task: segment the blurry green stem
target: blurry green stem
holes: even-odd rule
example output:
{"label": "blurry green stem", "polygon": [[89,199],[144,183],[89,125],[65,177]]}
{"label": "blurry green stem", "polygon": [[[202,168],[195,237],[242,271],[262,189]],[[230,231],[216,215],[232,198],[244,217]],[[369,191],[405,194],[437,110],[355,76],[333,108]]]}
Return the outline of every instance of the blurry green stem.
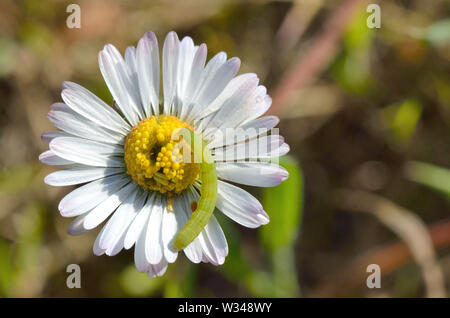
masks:
{"label": "blurry green stem", "polygon": [[300,287],[298,283],[298,278],[296,272],[295,260],[294,256],[294,252],[291,246],[287,246],[277,249],[272,255],[272,263],[273,269],[272,276],[274,287],[274,297],[300,297]]}

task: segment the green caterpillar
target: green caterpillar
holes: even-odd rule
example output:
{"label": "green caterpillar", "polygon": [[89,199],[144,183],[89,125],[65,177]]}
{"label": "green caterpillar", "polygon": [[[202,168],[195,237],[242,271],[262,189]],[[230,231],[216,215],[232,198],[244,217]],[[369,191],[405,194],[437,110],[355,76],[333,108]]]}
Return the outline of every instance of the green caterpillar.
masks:
{"label": "green caterpillar", "polygon": [[[188,246],[200,233],[208,223],[214,210],[217,198],[217,174],[215,164],[212,158],[211,154],[204,141],[202,139],[201,146],[202,155],[200,166],[200,179],[202,183],[201,185],[200,192],[201,196],[197,204],[197,208],[193,212],[191,217],[182,229],[178,233],[175,238],[173,245],[177,250],[181,250]],[[186,130],[191,141],[191,149],[198,150],[194,146],[194,141],[199,139],[200,137],[191,130],[184,128],[180,134],[186,136]]]}

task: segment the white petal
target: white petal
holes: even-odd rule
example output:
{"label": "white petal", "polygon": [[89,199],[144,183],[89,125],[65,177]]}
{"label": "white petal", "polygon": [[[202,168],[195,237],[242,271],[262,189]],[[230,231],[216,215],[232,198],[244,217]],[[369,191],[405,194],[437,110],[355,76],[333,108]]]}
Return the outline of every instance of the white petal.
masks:
{"label": "white petal", "polygon": [[234,95],[238,89],[247,82],[251,80],[258,80],[257,74],[252,73],[246,73],[237,76],[231,80],[228,84],[216,98],[208,105],[203,109],[202,113],[197,116],[203,118],[213,114],[222,108],[224,103]]}
{"label": "white petal", "polygon": [[61,103],[53,104],[57,106],[63,105],[66,107],[52,107],[52,109],[47,116],[54,126],[72,135],[95,141],[104,142],[114,144],[123,144],[125,137],[121,134],[101,127],[96,125],[91,121],[78,114],[63,104]]}
{"label": "white petal", "polygon": [[87,216],[84,221],[83,226],[87,229],[93,229],[105,220],[118,206],[122,204],[125,200],[133,191],[137,191],[137,185],[133,182],[131,182],[112,195],[107,199],[95,207]]}
{"label": "white petal", "polygon": [[96,153],[110,155],[119,155],[124,153],[124,149],[121,145],[109,144],[88,140],[83,138],[68,136],[70,137],[60,137],[53,139],[49,146],[57,144],[64,148],[77,148],[81,152],[86,152],[87,154]]}
{"label": "white petal", "polygon": [[148,197],[146,202],[144,206],[138,213],[134,219],[129,227],[125,236],[124,243],[124,249],[128,249],[132,247],[138,239],[140,234],[142,233],[144,228],[147,228],[148,219],[152,209],[154,203],[155,197],[155,193],[152,193],[152,195]]}
{"label": "white petal", "polygon": [[107,229],[104,234],[100,239],[99,244],[101,248],[105,250],[106,255],[112,256],[118,253],[123,247],[126,232],[129,226],[144,205],[147,193],[143,191],[138,195],[138,191],[133,191],[130,196],[126,198],[124,202],[118,207],[116,211],[108,221],[106,225]]}
{"label": "white petal", "polygon": [[68,228],[68,232],[70,235],[77,236],[82,234],[88,231],[83,225],[84,220],[88,213],[86,213],[81,215],[80,215],[74,219],[71,223]]}
{"label": "white petal", "polygon": [[134,46],[130,46],[126,49],[125,56],[125,63],[126,67],[125,68],[128,74],[130,85],[134,94],[133,96],[135,100],[137,106],[137,110],[139,117],[141,120],[147,117],[144,110],[140,97],[139,88],[139,84],[137,68],[137,64],[136,49]]}
{"label": "white petal", "polygon": [[174,211],[170,212],[167,209],[165,205],[164,207],[162,221],[162,231],[161,235],[163,247],[163,251],[165,259],[170,263],[174,263],[178,255],[177,250],[173,246],[173,240],[178,231],[177,219]]}
{"label": "white petal", "polygon": [[112,245],[107,249],[105,250],[105,254],[109,256],[113,256],[118,254],[124,247],[124,241],[126,232],[123,232],[114,245]]}
{"label": "white petal", "polygon": [[279,122],[279,118],[276,116],[267,116],[259,118],[258,118],[248,122],[240,127],[245,130],[250,128],[257,129],[271,129],[276,126]]}
{"label": "white petal", "polygon": [[100,179],[112,175],[122,173],[125,171],[120,168],[95,168],[85,167],[87,168],[70,169],[57,171],[52,173],[48,175],[44,178],[44,182],[49,185],[56,186],[65,186],[72,185],[89,182],[95,180]]}
{"label": "white petal", "polygon": [[134,257],[136,268],[137,268],[139,272],[146,272],[149,264],[146,258],[146,245],[147,227],[148,219],[146,219],[144,224],[144,228],[142,229],[141,233],[139,233],[136,243],[134,251]]}
{"label": "white petal", "polygon": [[255,228],[260,226],[269,222],[269,217],[258,200],[246,191],[240,188],[227,183],[226,182],[218,181],[218,196],[216,206],[221,212],[236,222],[244,226],[251,228]]}
{"label": "white petal", "polygon": [[256,159],[260,158],[264,159],[282,156],[289,152],[289,146],[284,141],[284,137],[277,135],[271,135],[265,136],[234,145],[231,145],[224,148],[218,148],[214,150],[214,161],[229,161],[249,159]]}
{"label": "white petal", "polygon": [[129,98],[131,101],[129,107],[131,106],[141,120],[145,118],[141,102],[138,83],[137,72],[136,49],[132,46],[127,48],[125,56],[125,61],[119,51],[113,46],[113,45],[109,44],[105,46],[103,51],[110,56],[116,68],[115,69],[116,73],[119,77],[122,88],[125,88]]}
{"label": "white petal", "polygon": [[210,253],[207,253],[208,257],[214,265],[221,265],[224,263],[225,259],[228,254],[228,247],[226,239],[224,234],[221,228],[213,214],[208,223],[205,227],[204,231],[208,238],[209,243],[208,241],[207,245],[211,246]]}
{"label": "white petal", "polygon": [[[199,47],[194,45],[192,38],[187,36],[181,40],[180,45],[179,60],[178,64],[177,77],[177,95],[184,99],[184,94],[187,88],[190,84],[189,79],[193,65],[192,65],[196,55],[199,56]],[[201,46],[206,47],[203,43]],[[203,62],[203,68],[205,63]],[[206,62],[206,56],[205,59]]]}
{"label": "white petal", "polygon": [[[193,98],[198,90],[201,83],[201,76],[203,75],[207,54],[207,48],[205,44],[201,45],[195,50],[192,43],[192,47],[189,51],[189,47],[184,49],[190,53],[183,52],[183,54],[189,55],[189,58],[185,57],[183,66],[184,72],[180,72],[179,78],[183,75],[183,80],[179,79],[179,84],[183,90],[179,93],[180,99],[181,97],[183,103],[181,111],[178,113],[181,120],[185,119],[187,115],[191,112],[191,108],[194,107],[194,103]],[[182,44],[182,50],[183,48],[183,42]]]}
{"label": "white petal", "polygon": [[109,106],[99,98],[86,89],[79,85],[71,82],[63,82],[63,90],[61,95],[64,101],[71,109],[100,126],[113,130],[120,133],[125,136],[126,136],[131,128],[125,121],[113,108]]}
{"label": "white petal", "polygon": [[266,94],[266,88],[263,86],[258,86],[254,93],[247,102],[246,106],[244,106],[241,115],[244,120],[240,124],[245,124],[263,115],[270,107],[272,103],[272,100],[270,96]]}
{"label": "white petal", "polygon": [[148,193],[144,192],[142,196],[136,200],[133,209],[134,209],[134,213],[127,215],[127,219],[124,223],[123,225],[123,229],[120,240],[117,240],[113,247],[110,248],[106,251],[107,255],[114,255],[124,248],[125,246],[125,241],[126,235],[131,224],[134,220],[135,219],[137,214],[141,211],[148,196]]}
{"label": "white petal", "polygon": [[163,258],[159,264],[149,264],[147,270],[147,275],[150,277],[159,277],[163,275],[166,271],[168,266],[168,262]]}
{"label": "white petal", "polygon": [[131,208],[134,206],[134,202],[138,191],[133,191],[128,197],[127,196],[104,226],[105,230],[103,234],[99,240],[99,245],[101,249],[106,250],[114,244],[114,242],[120,239],[121,230],[122,226],[126,226],[127,216],[132,213],[127,213],[135,211]]}
{"label": "white petal", "polygon": [[[194,103],[197,105],[201,105],[202,108],[211,103],[215,100],[228,84],[236,74],[239,69],[240,65],[240,60],[235,57],[230,59],[225,63],[218,68],[216,72],[208,72],[206,68],[203,76],[202,85],[198,93],[193,99]],[[191,120],[196,112],[187,117]]]}
{"label": "white petal", "polygon": [[220,129],[223,128],[233,128],[237,126],[237,124],[243,120],[242,108],[245,107],[246,101],[254,92],[258,84],[259,79],[253,74],[245,74],[235,78],[232,87],[237,86],[233,89],[230,89],[230,92],[216,113],[213,114],[207,125],[209,129],[214,128]]}
{"label": "white petal", "polygon": [[164,114],[170,114],[172,105],[176,96],[177,88],[177,74],[179,55],[180,45],[178,37],[176,33],[172,31],[168,33],[165,39],[163,50],[163,81],[164,103]]}
{"label": "white petal", "polygon": [[254,138],[261,135],[266,134],[279,123],[279,118],[276,116],[266,116],[251,121],[244,125],[239,127],[230,129],[226,128],[215,132],[212,136],[212,141],[208,143],[208,148],[216,148],[237,143]]}
{"label": "white petal", "polygon": [[163,207],[164,201],[162,200],[160,195],[157,195],[151,211],[148,223],[147,233],[145,247],[145,253],[147,261],[151,264],[156,264],[160,263],[163,256],[163,249],[161,236],[161,232],[163,212]]}
{"label": "white petal", "polygon": [[[114,255],[124,248],[125,248],[125,240],[127,233],[128,235],[128,230],[130,226],[129,224],[128,226],[123,232],[121,236],[120,240],[117,241],[112,249],[109,249],[105,252],[110,253],[107,255]],[[138,211],[135,206],[135,210],[138,214],[140,212]],[[147,193],[145,197],[149,196],[148,195]],[[134,215],[134,219],[131,221],[134,221],[135,217]]]}
{"label": "white petal", "polygon": [[216,166],[218,176],[223,179],[237,183],[253,186],[266,187],[271,187],[276,186],[289,177],[289,173],[284,168],[279,166],[280,165],[264,162],[239,162],[235,163],[231,162],[225,163],[217,163]]}
{"label": "white petal", "polygon": [[49,150],[46,151],[39,155],[39,160],[43,163],[48,165],[59,166],[67,166],[76,164],[75,162],[68,160],[62,158],[56,155],[53,151]]}
{"label": "white petal", "polygon": [[124,167],[124,159],[113,155],[119,155],[123,153],[123,147],[107,144],[92,141],[75,137],[59,137],[54,139],[50,142],[49,146],[53,153],[62,158],[78,163],[92,166],[105,167]]}
{"label": "white petal", "polygon": [[71,135],[63,131],[49,131],[47,132],[46,132],[41,135],[41,139],[48,144],[52,140],[57,137],[66,137],[71,136]]}
{"label": "white petal", "polygon": [[147,32],[140,40],[137,47],[137,68],[139,83],[139,89],[143,107],[147,118],[153,114],[157,116],[159,113],[159,76],[160,78],[159,54],[158,43],[155,34],[152,32]]}
{"label": "white petal", "polygon": [[131,125],[136,125],[143,116],[140,98],[138,94],[138,87],[135,87],[133,81],[130,76],[130,72],[125,62],[120,54],[113,45],[107,44],[99,54],[98,59],[101,72],[106,83],[116,103],[120,110]]}
{"label": "white petal", "polygon": [[236,127],[255,118],[257,118],[267,111],[271,104],[271,100],[266,93],[266,88],[263,86],[254,87],[249,85],[248,89],[252,92],[247,97],[243,103],[238,107],[234,107],[234,111],[226,118],[222,124],[221,128]]}
{"label": "white petal", "polygon": [[89,211],[108,198],[108,197],[116,192],[126,184],[129,183],[130,178],[126,175],[114,175],[102,179],[91,182],[74,190],[65,196],[60,202],[58,207],[62,216],[70,217],[79,215]]}
{"label": "white petal", "polygon": [[[253,80],[252,77],[256,78],[255,74],[248,73],[235,77],[214,102],[202,113],[201,117],[206,117],[214,111],[217,110],[222,113],[218,120],[222,119],[222,126],[225,128],[230,128],[243,125],[261,116],[269,109],[272,102],[271,98],[267,95],[267,91],[265,87],[261,85],[256,87],[250,83],[246,83],[250,92],[242,103],[237,108],[235,105],[233,111],[227,112],[231,115],[227,115],[225,103],[235,93],[236,89],[242,89],[241,86],[246,82]],[[219,126],[216,123],[215,126]]]}
{"label": "white petal", "polygon": [[209,239],[204,229],[199,235],[198,237],[203,253],[202,262],[209,263],[213,264],[213,265],[217,266],[221,264],[220,261],[223,259],[218,259],[218,258],[214,249],[214,247]]}
{"label": "white petal", "polygon": [[171,114],[180,118],[181,113],[183,106],[187,101],[185,96],[186,88],[190,80],[189,79],[193,61],[195,53],[198,51],[198,47],[194,46],[193,40],[189,37],[184,37],[180,43],[179,52],[179,57],[176,74],[177,76],[176,97],[173,102],[172,107]]}
{"label": "white petal", "polygon": [[[214,75],[220,67],[222,67],[227,60],[227,56],[225,52],[219,52],[207,63],[206,67],[202,70],[198,80],[196,78],[195,82],[189,81],[189,82],[186,94],[186,99],[191,103],[197,102],[193,97],[196,97],[201,89],[204,85],[206,81]],[[196,103],[191,106],[190,108],[188,120],[190,121],[199,117],[205,117],[198,115],[202,114],[205,109],[210,107],[207,105],[203,105]],[[180,119],[184,120],[184,117]]]}
{"label": "white petal", "polygon": [[132,82],[134,87],[137,88],[138,86],[137,68],[136,49],[134,46],[130,46],[126,49],[125,56],[125,63],[127,67],[127,70],[129,74],[131,82]]}
{"label": "white petal", "polygon": [[203,252],[198,236],[194,241],[183,250],[186,256],[191,262],[196,263],[196,264],[201,262],[203,258]]}
{"label": "white petal", "polygon": [[107,228],[103,227],[97,236],[95,241],[93,245],[93,251],[94,255],[99,256],[104,254],[105,252],[106,251],[102,249],[99,244],[100,239],[106,230],[106,229]]}

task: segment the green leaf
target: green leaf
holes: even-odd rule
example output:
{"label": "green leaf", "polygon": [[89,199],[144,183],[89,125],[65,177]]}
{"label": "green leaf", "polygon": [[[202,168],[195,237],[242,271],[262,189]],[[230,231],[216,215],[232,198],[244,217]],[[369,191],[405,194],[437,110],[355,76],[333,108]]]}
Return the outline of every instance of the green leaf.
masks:
{"label": "green leaf", "polygon": [[331,67],[333,77],[343,89],[353,94],[366,94],[374,82],[370,68],[370,57],[372,44],[374,37],[374,30],[367,27],[367,15],[365,10],[362,5],[360,10],[355,10],[356,14],[352,16],[344,33],[343,39],[345,44],[343,52],[335,61]]}
{"label": "green leaf", "polygon": [[411,180],[422,184],[431,188],[439,191],[443,193],[450,199],[450,169],[445,168],[430,164],[415,161],[411,161],[406,164],[405,169],[405,173],[407,178]]}
{"label": "green leaf", "polygon": [[363,47],[370,47],[374,34],[374,30],[368,27],[367,26],[367,14],[363,6],[364,5],[360,5],[360,10],[355,10],[355,14],[352,16],[344,33],[344,38],[345,46],[351,51]]}
{"label": "green leaf", "polygon": [[399,104],[387,106],[382,111],[382,118],[385,122],[387,127],[392,133],[392,142],[397,146],[407,145],[415,131],[420,119],[422,111],[422,106],[416,99],[408,99]]}
{"label": "green leaf", "polygon": [[414,132],[420,117],[421,113],[421,107],[419,103],[415,100],[407,100],[399,106],[397,110],[392,123],[392,127],[397,136],[402,139],[406,139],[410,137]]}
{"label": "green leaf", "polygon": [[302,212],[303,190],[303,179],[300,167],[292,157],[288,156],[280,157],[280,165],[284,167],[289,173],[289,178],[276,187],[270,188],[265,188],[263,192],[263,205],[270,218],[269,224],[263,226],[260,232],[263,245],[269,252],[273,253],[278,249],[285,246],[291,246],[294,242],[299,231]]}

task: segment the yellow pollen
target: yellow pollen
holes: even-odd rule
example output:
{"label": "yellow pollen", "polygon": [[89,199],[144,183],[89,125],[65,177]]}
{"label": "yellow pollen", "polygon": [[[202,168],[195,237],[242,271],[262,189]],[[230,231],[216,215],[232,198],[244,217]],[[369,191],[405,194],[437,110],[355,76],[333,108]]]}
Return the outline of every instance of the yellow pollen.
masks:
{"label": "yellow pollen", "polygon": [[154,116],[144,120],[134,127],[126,139],[124,156],[128,174],[140,185],[148,189],[171,195],[180,193],[190,185],[197,179],[199,172],[199,168],[197,164],[183,162],[183,148],[181,142],[182,136],[177,140],[172,140],[172,134],[175,129],[184,128],[192,129],[192,127],[175,117],[161,115],[157,118]]}

